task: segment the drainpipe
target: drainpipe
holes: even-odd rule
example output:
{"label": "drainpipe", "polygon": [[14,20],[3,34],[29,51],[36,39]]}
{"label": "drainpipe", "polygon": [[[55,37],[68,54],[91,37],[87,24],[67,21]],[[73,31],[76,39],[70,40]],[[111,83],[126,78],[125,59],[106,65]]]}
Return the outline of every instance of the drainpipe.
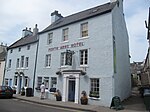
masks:
{"label": "drainpipe", "polygon": [[38,41],[37,44],[36,56],[35,59],[35,64],[34,71],[33,84],[33,96],[34,94],[35,81],[36,72],[37,60],[38,50],[39,42],[39,38],[37,34]]}

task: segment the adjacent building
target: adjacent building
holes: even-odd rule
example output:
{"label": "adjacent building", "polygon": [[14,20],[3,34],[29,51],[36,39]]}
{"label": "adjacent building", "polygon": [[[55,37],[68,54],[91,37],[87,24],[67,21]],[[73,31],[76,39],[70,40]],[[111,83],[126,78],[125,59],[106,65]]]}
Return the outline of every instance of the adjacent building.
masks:
{"label": "adjacent building", "polygon": [[66,17],[63,17],[58,11],[54,11],[51,15],[52,22],[49,26],[39,33],[39,43],[37,61],[36,68],[35,89],[34,96],[40,96],[39,88],[42,82],[44,82],[47,90],[46,97],[54,101],[54,97],[51,93],[59,89],[62,95],[62,101],[65,102],[72,101],[70,102],[80,103],[80,99],[82,91],[86,91],[88,98],[88,103],[93,105],[110,106],[112,98],[115,96],[119,96],[122,100],[130,96],[131,88],[131,76],[130,72],[129,51],[129,40],[124,17],[123,8],[123,0],[111,0],[110,2],[81,12],[76,13]]}
{"label": "adjacent building", "polygon": [[0,85],[4,84],[3,83],[3,79],[5,66],[6,59],[7,51],[7,45],[3,45],[3,43],[1,43],[0,48]]}
{"label": "adjacent building", "polygon": [[149,86],[150,84],[150,9],[149,7],[148,16],[148,21],[146,22],[147,34],[147,39],[149,44],[148,45],[148,50],[145,61],[144,65],[143,74],[141,76],[142,80],[143,78],[142,82],[144,86]]}
{"label": "adjacent building", "polygon": [[35,27],[32,33],[31,28],[27,29],[27,28],[22,30],[22,37],[18,40],[8,47],[7,60],[6,64],[5,77],[4,81],[5,85],[8,85],[14,88],[16,88],[17,92],[17,94],[20,93],[20,92],[23,87],[25,88],[29,87],[34,88],[34,79],[35,75],[36,59],[37,54],[38,40],[38,35],[37,37],[38,29],[36,24]]}

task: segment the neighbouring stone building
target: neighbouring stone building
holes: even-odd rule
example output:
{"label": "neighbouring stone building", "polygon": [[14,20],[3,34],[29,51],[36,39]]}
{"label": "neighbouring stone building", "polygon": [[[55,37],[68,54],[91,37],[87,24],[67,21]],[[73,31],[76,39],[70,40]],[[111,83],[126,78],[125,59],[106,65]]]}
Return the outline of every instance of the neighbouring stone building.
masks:
{"label": "neighbouring stone building", "polygon": [[1,43],[0,48],[0,85],[4,84],[3,83],[3,79],[5,66],[6,59],[7,51],[7,45],[3,45],[3,43]]}

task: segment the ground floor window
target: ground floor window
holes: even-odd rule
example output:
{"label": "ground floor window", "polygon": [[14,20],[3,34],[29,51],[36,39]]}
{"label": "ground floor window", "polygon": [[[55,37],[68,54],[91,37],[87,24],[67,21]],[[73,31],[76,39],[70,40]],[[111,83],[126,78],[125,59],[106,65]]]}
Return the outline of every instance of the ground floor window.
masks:
{"label": "ground floor window", "polygon": [[15,76],[14,79],[14,85],[17,86],[17,76]]}
{"label": "ground floor window", "polygon": [[47,89],[49,88],[49,77],[44,77],[44,82],[46,90]]}
{"label": "ground floor window", "polygon": [[28,82],[29,84],[28,80],[29,81],[28,77],[25,77],[25,87],[28,87]]}
{"label": "ground floor window", "polygon": [[5,86],[8,86],[8,79],[5,79]]}
{"label": "ground floor window", "polygon": [[56,90],[57,78],[55,77],[51,77],[51,83],[50,88],[51,86],[50,91],[51,92],[55,92]]}
{"label": "ground floor window", "polygon": [[37,88],[41,88],[40,87],[42,83],[42,77],[38,77],[37,80]]}
{"label": "ground floor window", "polygon": [[99,98],[99,91],[100,87],[99,89],[100,85],[99,82],[99,78],[91,78],[90,81],[90,92],[89,96],[92,97]]}

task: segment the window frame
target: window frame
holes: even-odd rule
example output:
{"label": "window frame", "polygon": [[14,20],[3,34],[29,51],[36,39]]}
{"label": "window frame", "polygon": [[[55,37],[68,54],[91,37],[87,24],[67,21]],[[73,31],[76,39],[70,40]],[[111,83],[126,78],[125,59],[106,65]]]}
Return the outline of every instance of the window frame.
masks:
{"label": "window frame", "polygon": [[62,67],[66,66],[66,52],[61,52],[60,63],[61,68]]}
{"label": "window frame", "polygon": [[16,68],[19,68],[20,63],[20,59],[18,58],[17,57]]}
{"label": "window frame", "polygon": [[24,56],[21,56],[20,67],[23,68],[24,66]]}
{"label": "window frame", "polygon": [[8,68],[11,68],[12,63],[12,59],[9,59],[8,66]]}
{"label": "window frame", "polygon": [[[88,52],[89,53],[88,49],[83,49],[81,50],[80,51],[80,57],[79,55],[80,59],[80,66],[87,66],[88,65],[88,61],[89,57],[87,56],[89,56]],[[87,52],[88,53],[86,53],[86,52]],[[81,62],[82,62],[82,63],[81,64]]]}
{"label": "window frame", "polygon": [[53,38],[53,32],[49,33],[48,34],[47,41],[47,45],[48,45],[52,44]]}
{"label": "window frame", "polygon": [[25,67],[28,68],[29,66],[29,57],[26,57],[25,60]]}
{"label": "window frame", "polygon": [[100,98],[100,79],[98,78],[90,78],[90,90],[89,94],[90,92],[89,97],[96,98]]}
{"label": "window frame", "polygon": [[51,54],[46,54],[45,59],[45,67],[51,67],[51,58],[52,60]]}
{"label": "window frame", "polygon": [[86,23],[82,23],[81,26],[81,38],[85,38],[89,36],[88,23],[89,22],[84,22]]}
{"label": "window frame", "polygon": [[66,28],[62,30],[62,42],[67,42],[69,38],[69,28]]}
{"label": "window frame", "polygon": [[[43,78],[39,76],[38,78],[37,76],[37,88],[39,88],[39,90],[42,83],[42,80]],[[39,80],[40,77],[40,82]]]}

